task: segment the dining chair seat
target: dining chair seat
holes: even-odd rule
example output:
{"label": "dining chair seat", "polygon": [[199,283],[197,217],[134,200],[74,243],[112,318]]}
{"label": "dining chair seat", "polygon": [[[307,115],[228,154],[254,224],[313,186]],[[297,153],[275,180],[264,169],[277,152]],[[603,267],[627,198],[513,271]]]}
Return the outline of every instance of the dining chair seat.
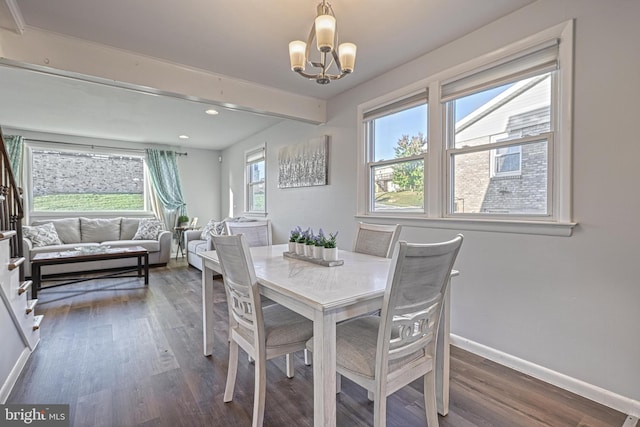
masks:
{"label": "dining chair seat", "polygon": [[[306,342],[313,334],[313,323],[308,319],[278,304],[273,303],[267,306],[263,306],[263,315],[265,338],[265,343],[267,350],[275,349],[281,347],[296,346],[302,348]],[[239,326],[235,331],[248,341],[253,341],[253,331]]]}
{"label": "dining chair seat", "polygon": [[[375,377],[375,367],[379,328],[381,318],[377,316],[367,316],[358,318],[338,324],[336,330],[336,364],[351,373],[372,379]],[[409,355],[389,361],[389,375],[413,361],[426,362],[418,359],[432,359],[421,349]],[[313,340],[306,345],[309,351],[313,352]],[[398,334],[396,330],[391,334],[392,339],[398,338]]]}

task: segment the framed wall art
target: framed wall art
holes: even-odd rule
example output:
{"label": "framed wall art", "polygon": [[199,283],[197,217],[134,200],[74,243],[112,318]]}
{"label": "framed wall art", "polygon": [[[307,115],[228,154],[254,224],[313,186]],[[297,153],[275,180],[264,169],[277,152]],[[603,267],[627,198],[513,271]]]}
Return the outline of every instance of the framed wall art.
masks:
{"label": "framed wall art", "polygon": [[278,165],[279,169],[278,178],[278,188],[284,188],[308,187],[312,186],[327,185],[328,181],[328,149],[329,135],[302,143],[281,148],[278,154]]}

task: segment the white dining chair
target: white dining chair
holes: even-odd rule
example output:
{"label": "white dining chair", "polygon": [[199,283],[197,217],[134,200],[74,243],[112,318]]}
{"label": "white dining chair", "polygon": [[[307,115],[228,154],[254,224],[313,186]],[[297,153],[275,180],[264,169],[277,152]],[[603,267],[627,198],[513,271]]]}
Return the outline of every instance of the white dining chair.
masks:
{"label": "white dining chair", "polygon": [[[429,427],[438,426],[434,368],[435,364],[437,329],[452,268],[464,238],[459,234],[454,240],[432,244],[410,244],[401,240],[393,258],[380,316],[366,316],[338,324],[336,330],[336,369],[338,374],[345,376],[369,391],[374,399],[374,427],[386,426],[386,397],[418,378],[424,377],[424,396],[426,417]],[[307,348],[313,352],[313,340],[308,340]]]}
{"label": "white dining chair", "polygon": [[266,361],[286,354],[286,365],[287,375],[290,379],[294,374],[293,353],[305,348],[305,343],[313,336],[313,323],[308,319],[278,304],[274,303],[263,308],[261,301],[256,277],[246,237],[242,234],[235,236],[212,236],[221,267],[229,311],[230,335],[228,372],[223,402],[230,402],[233,398],[238,362],[238,348],[241,347],[255,362],[255,387],[252,426],[259,426],[263,425],[266,391]]}
{"label": "white dining chair", "polygon": [[357,225],[356,234],[353,247],[353,252],[361,253],[388,258],[392,256],[394,247],[398,240],[402,226],[398,224],[394,225],[389,225],[371,224],[359,222]]}
{"label": "white dining chair", "polygon": [[229,221],[225,223],[226,227],[227,235],[233,235],[244,234],[247,240],[249,247],[264,246],[270,246],[272,243],[272,229],[270,220],[255,220],[257,221],[233,222]]}

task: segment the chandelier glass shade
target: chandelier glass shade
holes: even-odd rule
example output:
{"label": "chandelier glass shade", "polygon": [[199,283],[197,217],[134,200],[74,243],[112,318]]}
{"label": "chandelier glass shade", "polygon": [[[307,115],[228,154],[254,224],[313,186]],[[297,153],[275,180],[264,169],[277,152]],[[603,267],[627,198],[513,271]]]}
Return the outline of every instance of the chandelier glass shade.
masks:
{"label": "chandelier glass shade", "polygon": [[[317,7],[317,15],[310,31],[307,42],[297,40],[289,43],[289,52],[291,69],[303,77],[315,81],[320,84],[327,84],[334,80],[340,79],[354,71],[356,52],[356,45],[352,43],[344,43],[338,44],[338,36],[336,19],[331,6],[324,0]],[[315,38],[320,57],[318,62],[310,59],[310,48]],[[304,72],[307,64],[313,67],[318,72],[312,73]],[[333,65],[336,71],[330,73]]]}

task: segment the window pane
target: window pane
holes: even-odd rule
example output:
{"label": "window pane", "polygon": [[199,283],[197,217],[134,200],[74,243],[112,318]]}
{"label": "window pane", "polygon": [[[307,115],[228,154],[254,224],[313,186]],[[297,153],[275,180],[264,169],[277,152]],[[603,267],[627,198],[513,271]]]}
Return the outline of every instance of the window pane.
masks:
{"label": "window pane", "polygon": [[461,148],[467,146],[475,146],[541,134],[550,131],[551,117],[550,111],[551,93],[551,80],[550,73],[526,79],[477,93],[451,101],[455,123],[455,135],[453,144],[455,148]]}
{"label": "window pane", "polygon": [[384,211],[401,210],[415,212],[423,212],[424,176],[424,160],[414,160],[391,164],[376,166],[372,166],[372,175],[374,178],[374,211]]}
{"label": "window pane", "polygon": [[38,211],[119,211],[144,210],[144,163],[142,157],[64,151],[42,150],[32,150],[33,210]]}
{"label": "window pane", "polygon": [[254,184],[249,186],[250,195],[249,196],[249,211],[253,212],[258,211],[265,212],[265,186],[264,182],[259,184]]}
{"label": "window pane", "polygon": [[389,160],[395,158],[399,158],[416,155],[426,152],[427,148],[427,104],[420,104],[420,105],[379,118],[373,120],[374,135],[373,138],[373,161]]}
{"label": "window pane", "polygon": [[[518,151],[518,156],[522,158],[520,173],[516,175],[498,176],[491,173],[491,152],[496,150],[485,150],[478,152],[453,155],[452,165],[453,169],[453,191],[451,203],[453,213],[484,213],[530,215],[546,215],[547,213],[548,145],[546,140],[537,142],[510,147],[514,151]],[[508,153],[501,167],[511,167],[512,158]]]}
{"label": "window pane", "polygon": [[256,162],[249,165],[250,171],[249,177],[251,183],[257,182],[264,181],[265,175],[265,164],[264,160],[259,162]]}

